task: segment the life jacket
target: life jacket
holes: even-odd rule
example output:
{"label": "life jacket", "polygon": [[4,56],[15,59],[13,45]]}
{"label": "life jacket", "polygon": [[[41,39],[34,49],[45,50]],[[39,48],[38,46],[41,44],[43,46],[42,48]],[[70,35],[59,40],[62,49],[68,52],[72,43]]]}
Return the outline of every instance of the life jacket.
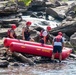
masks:
{"label": "life jacket", "polygon": [[43,38],[43,35],[42,35],[45,30],[44,29],[40,31],[40,36],[39,34],[40,38]]}
{"label": "life jacket", "polygon": [[42,32],[43,34],[43,30],[41,30],[40,35],[40,37],[43,37]]}
{"label": "life jacket", "polygon": [[62,36],[59,35],[55,37],[54,42],[62,42]]}
{"label": "life jacket", "polygon": [[[43,37],[43,35],[42,35],[45,30],[41,30],[40,35],[40,39],[44,38]],[[49,39],[50,41],[49,37],[49,33],[47,33],[46,39],[46,43]]]}
{"label": "life jacket", "polygon": [[[11,38],[12,38],[10,35],[10,33],[12,29],[8,29],[7,34],[8,37]],[[15,35],[15,31],[13,35],[15,39],[16,37],[17,39],[16,33]]]}
{"label": "life jacket", "polygon": [[8,37],[10,37],[10,30],[12,29],[8,29],[7,34]]}

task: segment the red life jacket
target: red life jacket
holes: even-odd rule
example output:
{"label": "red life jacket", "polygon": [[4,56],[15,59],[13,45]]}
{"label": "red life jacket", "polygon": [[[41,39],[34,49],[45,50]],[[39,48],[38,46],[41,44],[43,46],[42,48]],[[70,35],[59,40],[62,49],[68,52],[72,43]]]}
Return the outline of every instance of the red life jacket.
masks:
{"label": "red life jacket", "polygon": [[43,30],[41,30],[40,35],[41,38],[43,35],[42,36]]}
{"label": "red life jacket", "polygon": [[10,30],[12,29],[8,29],[7,34],[8,37],[10,37]]}
{"label": "red life jacket", "polygon": [[[11,38],[10,33],[12,29],[8,29],[7,34],[8,37]],[[16,34],[14,32],[13,36],[16,38],[17,38]]]}
{"label": "red life jacket", "polygon": [[55,37],[54,42],[62,42],[62,36],[59,35]]}

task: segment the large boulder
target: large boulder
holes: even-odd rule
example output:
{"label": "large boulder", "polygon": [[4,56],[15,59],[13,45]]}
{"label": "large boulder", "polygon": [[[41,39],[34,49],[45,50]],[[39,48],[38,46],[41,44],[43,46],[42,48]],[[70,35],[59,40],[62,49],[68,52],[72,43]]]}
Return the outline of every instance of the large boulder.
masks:
{"label": "large boulder", "polygon": [[18,9],[17,4],[17,3],[9,1],[0,1],[0,12],[1,16],[8,15],[9,14],[16,13]]}
{"label": "large boulder", "polygon": [[[48,8],[46,9],[46,13],[57,19],[62,19],[62,20],[66,17],[65,13],[68,8],[68,6],[59,6],[61,7],[52,8]],[[62,9],[63,9],[63,10],[62,11]]]}
{"label": "large boulder", "polygon": [[75,16],[76,10],[76,2],[72,2],[74,3],[70,4],[68,10],[66,11],[66,15],[72,15],[74,18],[76,15]]}
{"label": "large boulder", "polygon": [[76,49],[76,31],[70,38],[70,42],[73,48]]}
{"label": "large boulder", "polygon": [[[75,9],[75,5],[73,6],[72,7],[71,6],[73,2],[69,3],[69,0],[67,3],[63,3],[62,1],[62,3],[58,1],[55,1],[55,5],[54,8],[49,7],[46,9],[46,13],[59,20],[59,19],[62,20],[66,18],[66,16],[70,11]],[[69,7],[71,7],[70,10]]]}
{"label": "large boulder", "polygon": [[58,35],[56,34],[60,31],[64,33],[68,36],[70,37],[75,31],[76,33],[76,20],[72,19],[73,20],[68,20],[67,22],[67,19],[63,21],[60,26],[56,27],[57,28],[52,29],[50,33],[54,35]]}

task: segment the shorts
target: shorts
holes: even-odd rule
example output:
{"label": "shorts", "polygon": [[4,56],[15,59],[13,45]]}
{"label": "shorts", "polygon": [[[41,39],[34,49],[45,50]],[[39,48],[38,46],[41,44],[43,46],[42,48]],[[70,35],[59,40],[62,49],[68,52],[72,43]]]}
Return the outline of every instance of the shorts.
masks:
{"label": "shorts", "polygon": [[61,53],[62,51],[62,46],[54,46],[53,49],[53,53],[58,53],[56,52]]}
{"label": "shorts", "polygon": [[40,43],[44,44],[44,40],[42,39],[40,39]]}
{"label": "shorts", "polygon": [[24,39],[26,40],[27,41],[28,41],[32,38],[29,37]]}

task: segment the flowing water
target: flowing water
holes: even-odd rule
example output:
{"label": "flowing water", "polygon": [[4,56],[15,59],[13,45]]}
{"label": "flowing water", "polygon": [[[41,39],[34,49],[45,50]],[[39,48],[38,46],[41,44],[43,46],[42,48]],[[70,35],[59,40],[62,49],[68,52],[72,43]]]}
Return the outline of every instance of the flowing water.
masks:
{"label": "flowing water", "polygon": [[22,16],[23,20],[27,21],[31,21],[32,23],[31,27],[32,26],[35,27],[33,26],[38,26],[42,28],[46,29],[46,28],[48,25],[52,27],[50,28],[56,28],[54,27],[60,26],[60,24],[61,22],[56,20],[52,20],[52,18],[50,15],[51,19],[51,20],[46,20],[42,18],[36,18],[28,16]]}
{"label": "flowing water", "polygon": [[0,75],[58,75],[56,74],[61,75],[76,75],[76,60],[74,59],[69,59],[62,61],[62,63],[47,63],[43,62],[45,63],[35,64],[34,66],[30,66],[25,64],[25,65],[21,63],[19,63],[19,65],[20,66],[16,67],[9,65],[8,68],[0,68]]}

